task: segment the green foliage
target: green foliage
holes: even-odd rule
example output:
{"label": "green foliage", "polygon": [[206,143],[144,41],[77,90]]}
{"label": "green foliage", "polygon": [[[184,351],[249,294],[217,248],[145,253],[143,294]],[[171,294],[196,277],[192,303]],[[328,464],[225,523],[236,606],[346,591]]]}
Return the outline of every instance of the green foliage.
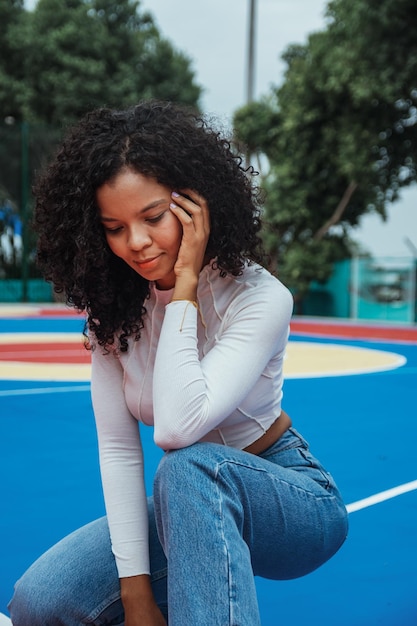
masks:
{"label": "green foliage", "polygon": [[[0,0],[0,39],[2,43],[2,52],[0,56],[0,212],[7,201],[19,212],[26,226],[30,221],[30,197],[28,210],[22,210],[34,176],[41,169],[60,139],[63,129],[75,121],[87,111],[100,106],[123,108],[146,98],[168,99],[199,108],[201,88],[195,81],[190,59],[161,36],[150,13],[141,11],[139,0],[39,0],[33,12],[25,11],[23,0]],[[25,255],[30,264],[29,273],[37,272],[33,264],[32,251],[35,244],[31,230],[25,230]],[[0,274],[14,275],[21,270],[12,259],[13,269],[0,249]],[[22,127],[29,123],[28,146],[24,145]],[[22,161],[29,163],[27,176]]]}
{"label": "green foliage", "polygon": [[11,116],[23,106],[26,90],[24,85],[23,60],[25,55],[24,36],[26,25],[26,13],[23,9],[23,0],[8,0],[0,3],[0,38],[1,44],[0,67],[0,120]]}
{"label": "green foliage", "polygon": [[70,124],[87,111],[99,106],[124,107],[148,97],[167,98],[197,107],[202,88],[195,83],[189,59],[161,36],[150,14],[139,11],[140,3],[134,0],[39,0],[33,12],[25,12],[21,2],[15,1],[8,4],[3,2],[0,12],[0,29],[8,46],[4,61],[0,66],[0,120],[10,115],[16,120],[24,120],[60,126]]}
{"label": "green foliage", "polygon": [[396,199],[400,188],[416,180],[417,111],[417,40],[410,25],[417,22],[417,6],[413,0],[335,0],[328,5],[326,30],[311,35],[306,45],[291,45],[283,56],[288,68],[282,85],[274,89],[268,98],[238,110],[234,119],[237,138],[249,143],[250,151],[261,153],[269,159],[270,169],[262,182],[267,192],[265,241],[282,278],[301,295],[312,279],[323,280],[329,275],[333,261],[350,254],[349,231],[366,211],[378,211],[384,218],[387,204]]}

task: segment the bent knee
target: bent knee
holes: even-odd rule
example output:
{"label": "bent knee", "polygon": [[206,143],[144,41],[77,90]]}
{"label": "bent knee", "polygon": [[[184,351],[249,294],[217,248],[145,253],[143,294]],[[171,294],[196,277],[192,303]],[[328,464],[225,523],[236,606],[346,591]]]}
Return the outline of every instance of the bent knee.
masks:
{"label": "bent knee", "polygon": [[212,468],[215,468],[224,453],[224,445],[202,442],[198,442],[190,446],[169,451],[164,455],[159,464],[155,477],[156,482],[175,480],[177,482],[183,476],[185,480],[195,473],[205,473],[212,474]]}
{"label": "bent knee", "polygon": [[210,492],[216,482],[220,468],[225,462],[224,446],[219,444],[199,442],[191,446],[167,452],[159,463],[154,480],[154,495],[156,502],[160,503],[160,498],[167,496],[174,498],[181,496],[181,501],[185,498],[200,498],[205,491]]}
{"label": "bent knee", "polygon": [[48,588],[44,581],[38,580],[36,576],[33,576],[30,568],[16,584],[13,596],[8,608],[12,619],[13,626],[43,626],[54,623],[53,621],[57,616],[51,614],[49,608],[47,600]]}

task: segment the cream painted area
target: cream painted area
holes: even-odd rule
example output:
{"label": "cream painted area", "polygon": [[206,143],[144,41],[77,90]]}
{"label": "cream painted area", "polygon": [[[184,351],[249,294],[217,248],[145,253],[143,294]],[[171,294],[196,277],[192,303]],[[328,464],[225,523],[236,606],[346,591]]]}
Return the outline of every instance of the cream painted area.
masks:
{"label": "cream painted area", "polygon": [[[304,342],[293,342],[289,341],[284,368],[286,378],[325,377],[348,375],[376,372],[398,368],[406,363],[405,357],[396,353],[372,349],[328,343]],[[8,360],[0,361],[0,379],[7,380],[60,381],[90,381],[90,364],[85,362],[85,352],[82,335],[77,333],[0,333],[0,352],[7,353],[7,344],[25,344],[28,348],[27,354],[30,354],[31,344],[41,344],[45,346],[44,354],[48,352],[48,346],[57,343],[67,343],[69,351],[62,353],[62,362],[47,363],[25,362],[19,361],[17,353]],[[65,354],[79,355],[82,362],[71,364],[65,363]],[[50,352],[59,359],[59,351]]]}
{"label": "cream painted area", "polygon": [[394,369],[400,367],[406,363],[406,358],[400,354],[373,349],[327,343],[303,342],[289,342],[284,369],[286,378],[320,377],[337,376],[368,373]]}

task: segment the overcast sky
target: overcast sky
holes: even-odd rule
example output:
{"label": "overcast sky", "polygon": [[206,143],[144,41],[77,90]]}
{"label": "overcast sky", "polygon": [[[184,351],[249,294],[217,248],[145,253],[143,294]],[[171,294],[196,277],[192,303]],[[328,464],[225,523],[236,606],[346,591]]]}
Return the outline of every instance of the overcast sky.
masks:
{"label": "overcast sky", "polygon": [[[141,6],[152,13],[163,35],[190,58],[198,81],[204,90],[202,102],[204,110],[216,116],[225,124],[229,124],[233,111],[246,101],[246,85],[249,0],[142,0]],[[325,28],[324,14],[327,0],[256,0],[256,36],[255,97],[268,93],[271,85],[281,83],[284,65],[280,59],[282,53],[290,43],[305,43],[309,33]],[[405,243],[406,238],[412,241],[417,250],[417,186],[402,193],[401,201],[389,208],[389,218],[387,223],[383,223],[377,214],[364,217],[360,228],[355,230],[355,238],[376,256],[411,256],[410,245]],[[32,8],[36,0],[26,0],[26,8]]]}

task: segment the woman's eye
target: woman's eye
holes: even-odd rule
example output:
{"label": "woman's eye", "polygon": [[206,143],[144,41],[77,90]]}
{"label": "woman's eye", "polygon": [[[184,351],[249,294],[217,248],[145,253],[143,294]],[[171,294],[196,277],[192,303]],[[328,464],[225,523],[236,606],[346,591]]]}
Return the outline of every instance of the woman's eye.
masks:
{"label": "woman's eye", "polygon": [[111,228],[107,227],[104,227],[105,232],[108,234],[116,234],[122,230],[122,228],[120,227]]}
{"label": "woman's eye", "polygon": [[165,211],[163,211],[163,212],[156,216],[151,218],[147,218],[146,222],[147,221],[149,223],[154,224],[158,222],[162,219],[165,214]]}

